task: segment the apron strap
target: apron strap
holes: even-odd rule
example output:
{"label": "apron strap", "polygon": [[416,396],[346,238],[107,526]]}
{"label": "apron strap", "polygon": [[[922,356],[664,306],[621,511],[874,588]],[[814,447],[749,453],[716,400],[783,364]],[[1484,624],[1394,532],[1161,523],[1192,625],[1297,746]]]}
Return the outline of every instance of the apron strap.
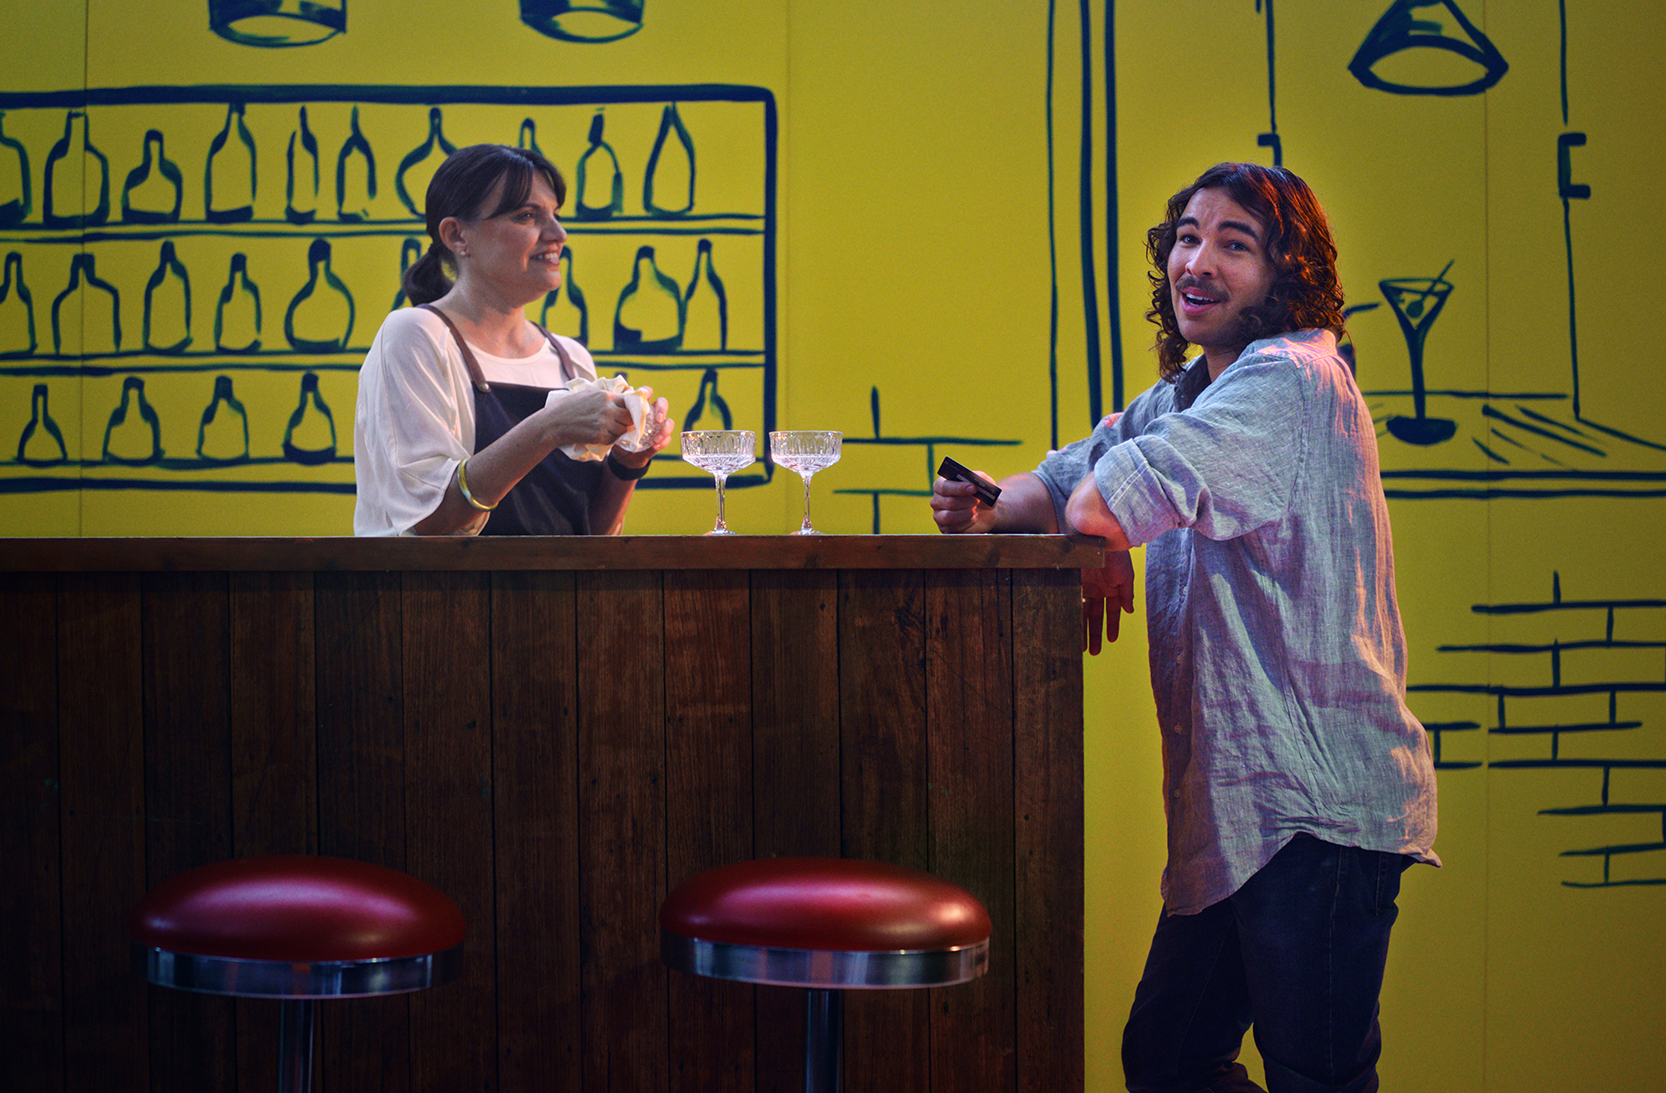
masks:
{"label": "apron strap", "polygon": [[451,332],[458,346],[472,381],[478,390],[486,393],[490,388],[476,359],[454,322],[443,311],[427,303],[416,305],[438,316]]}
{"label": "apron strap", "polygon": [[543,334],[560,360],[564,384],[577,377],[577,370],[569,355],[555,335],[537,323],[532,323]]}
{"label": "apron strap", "polygon": [[[482,393],[490,390],[478,362],[455,324],[444,312],[428,303],[416,305],[438,316],[451,332],[458,346],[473,383]],[[560,361],[564,385],[577,376],[577,369],[569,355],[555,335],[537,323],[533,323],[534,327],[544,336]]]}

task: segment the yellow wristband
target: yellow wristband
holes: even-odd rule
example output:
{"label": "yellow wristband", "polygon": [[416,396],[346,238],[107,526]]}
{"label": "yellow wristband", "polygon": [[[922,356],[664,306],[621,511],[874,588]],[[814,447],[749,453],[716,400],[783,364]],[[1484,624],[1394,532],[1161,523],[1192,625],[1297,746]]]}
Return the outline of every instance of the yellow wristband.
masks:
{"label": "yellow wristband", "polygon": [[497,507],[496,503],[488,505],[476,499],[470,490],[466,480],[465,468],[468,460],[466,458],[459,462],[456,473],[456,481],[462,495],[469,505],[478,510],[488,512],[493,510]]}

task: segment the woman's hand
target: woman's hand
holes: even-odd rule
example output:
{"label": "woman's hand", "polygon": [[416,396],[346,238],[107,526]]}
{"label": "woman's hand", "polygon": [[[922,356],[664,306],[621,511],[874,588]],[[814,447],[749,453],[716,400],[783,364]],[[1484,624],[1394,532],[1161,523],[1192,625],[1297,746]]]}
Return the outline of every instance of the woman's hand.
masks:
{"label": "woman's hand", "polygon": [[621,396],[593,388],[569,392],[544,408],[555,447],[598,444],[612,444],[634,424]]}
{"label": "woman's hand", "polygon": [[644,429],[650,438],[648,445],[634,452],[616,446],[611,454],[617,462],[634,469],[647,465],[653,456],[666,447],[675,432],[675,421],[669,417],[668,401],[664,398],[653,398],[651,387],[642,387],[643,397],[651,400],[649,411],[651,416]]}
{"label": "woman's hand", "polygon": [[1097,655],[1102,647],[1102,639],[1114,642],[1119,636],[1119,613],[1133,613],[1134,572],[1129,551],[1106,551],[1104,566],[1100,568],[1082,570],[1082,585],[1084,632],[1083,647],[1090,655]]}

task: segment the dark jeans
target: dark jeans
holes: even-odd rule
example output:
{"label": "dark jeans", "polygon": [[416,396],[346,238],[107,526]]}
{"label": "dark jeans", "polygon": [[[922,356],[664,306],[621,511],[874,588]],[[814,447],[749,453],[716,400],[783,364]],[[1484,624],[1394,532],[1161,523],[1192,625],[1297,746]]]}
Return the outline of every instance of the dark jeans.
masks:
{"label": "dark jeans", "polygon": [[1127,1088],[1134,1093],[1235,1093],[1260,1090],[1236,1061],[1245,1031],[1253,1025],[1271,1093],[1371,1093],[1377,1089],[1376,1065],[1381,1049],[1378,1002],[1402,872],[1412,858],[1339,846],[1299,834],[1232,896],[1194,915],[1161,916],[1125,1031],[1122,1049]]}

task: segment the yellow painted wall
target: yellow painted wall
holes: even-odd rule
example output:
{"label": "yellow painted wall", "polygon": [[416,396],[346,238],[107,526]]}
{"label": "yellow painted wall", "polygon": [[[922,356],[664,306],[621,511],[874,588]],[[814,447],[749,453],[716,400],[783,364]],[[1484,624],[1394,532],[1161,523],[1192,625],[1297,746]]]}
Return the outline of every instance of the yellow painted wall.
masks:
{"label": "yellow painted wall", "polygon": [[[1521,4],[1285,1],[1184,6],[1136,0],[1074,4],[648,0],[639,31],[611,43],[559,41],[525,25],[515,1],[352,0],[344,31],[314,45],[260,49],[213,33],[206,0],[161,5],[95,0],[12,11],[0,53],[0,131],[29,156],[31,211],[0,234],[32,297],[34,349],[13,278],[0,299],[0,531],[11,535],[344,534],[350,529],[352,370],[396,292],[401,244],[419,232],[395,192],[399,161],[423,143],[434,106],[450,141],[515,140],[529,117],[541,148],[572,176],[597,106],[628,183],[619,219],[568,223],[599,364],[662,388],[685,417],[711,368],[737,427],[842,428],[845,459],[816,479],[816,524],[829,532],[925,532],[931,462],[947,453],[999,476],[1020,470],[1151,381],[1142,237],[1167,195],[1219,159],[1281,159],[1311,182],[1330,212],[1339,244],[1359,381],[1378,419],[1411,662],[1411,704],[1439,743],[1443,869],[1408,873],[1383,1002],[1385,1087],[1434,1091],[1651,1088],[1666,1005],[1666,551],[1666,419],[1647,349],[1656,312],[1652,258],[1666,242],[1654,192],[1666,127],[1655,74],[1666,56],[1666,12],[1648,0]],[[1088,1088],[1121,1088],[1116,1043],[1157,909],[1163,832],[1142,626],[1125,626],[1122,643],[1088,665]],[[711,238],[730,299],[730,344],[653,355],[615,352],[611,316],[639,244],[685,282],[699,238]],[[83,90],[93,143],[109,160],[110,222],[78,230],[43,223],[46,162]],[[288,345],[282,321],[320,238],[356,305],[345,349],[311,354]],[[203,177],[232,99],[242,99],[257,158],[252,220],[207,224]],[[665,106],[675,102],[696,149],[697,204],[686,217],[645,217],[640,184]],[[1486,70],[1431,39],[1491,44],[1508,68],[1484,94],[1401,94],[1365,86],[1348,64],[1396,10],[1414,37],[1371,70],[1399,85],[1456,87]],[[687,534],[710,526],[711,487],[667,456],[635,500],[628,531]],[[162,225],[122,223],[119,197],[153,127],[184,180],[180,220]],[[191,343],[180,352],[143,346],[143,296],[169,241],[191,275]],[[1450,291],[1423,344],[1424,421],[1451,422],[1448,439],[1417,444],[1410,351],[1380,281]],[[259,351],[216,347],[213,318],[232,254],[243,253],[263,296]],[[357,223],[337,216],[334,172],[354,107],[377,160],[379,191]],[[797,527],[798,483],[755,476],[730,494],[730,526],[759,534]],[[337,458],[320,464],[284,458],[283,438],[310,370],[336,419]],[[303,104],[319,143],[323,185],[312,224],[286,220],[286,148]],[[251,424],[247,460],[199,456],[198,429],[220,375],[230,377]],[[143,380],[163,452],[104,458],[109,421],[128,378]],[[65,296],[56,346],[49,313],[83,250],[121,297],[121,348],[84,292]],[[10,145],[0,147],[0,213],[20,189]],[[32,422],[41,384],[64,447]],[[153,345],[165,342],[178,313],[155,307]],[[292,446],[315,450],[317,421]]]}

